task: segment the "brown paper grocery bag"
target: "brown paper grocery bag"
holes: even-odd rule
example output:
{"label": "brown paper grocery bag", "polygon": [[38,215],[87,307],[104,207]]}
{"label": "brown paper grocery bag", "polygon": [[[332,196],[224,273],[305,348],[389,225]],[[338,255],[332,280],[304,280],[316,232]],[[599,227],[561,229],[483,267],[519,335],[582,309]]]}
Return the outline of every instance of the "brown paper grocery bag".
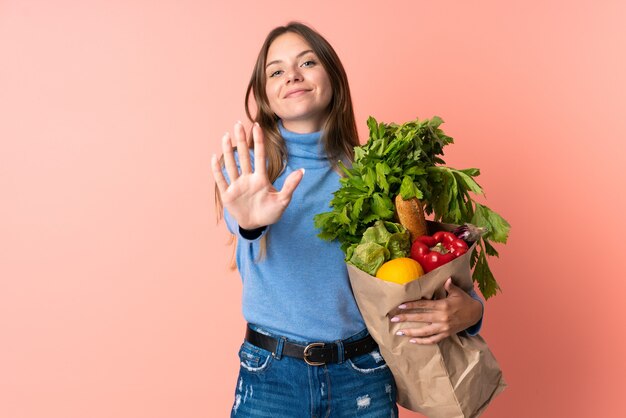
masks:
{"label": "brown paper grocery bag", "polygon": [[[423,323],[392,323],[389,319],[399,312],[397,308],[401,303],[426,298],[440,298],[445,296],[444,283],[449,277],[453,277],[453,283],[467,291],[473,288],[470,265],[470,255],[473,250],[473,245],[467,253],[411,282],[403,285],[380,280],[349,264],[348,272],[355,297],[370,333],[379,345],[381,353],[393,374],[398,391],[397,402],[407,409],[421,413],[430,418],[478,417],[493,398],[506,387],[501,370],[483,338],[478,335],[470,337],[462,333],[447,338],[437,344],[429,345],[418,345],[409,343],[409,338],[395,335],[402,328],[425,326]],[[431,233],[439,229],[451,230],[452,225],[430,223]]]}

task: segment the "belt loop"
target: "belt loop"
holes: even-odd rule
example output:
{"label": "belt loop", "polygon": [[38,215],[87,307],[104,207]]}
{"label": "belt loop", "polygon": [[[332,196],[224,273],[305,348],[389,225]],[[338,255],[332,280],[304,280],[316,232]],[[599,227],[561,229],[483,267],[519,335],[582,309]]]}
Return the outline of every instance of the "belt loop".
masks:
{"label": "belt loop", "polygon": [[286,338],[282,336],[277,340],[277,347],[276,345],[275,353],[273,353],[273,357],[277,360],[280,360],[282,357],[283,349]]}
{"label": "belt loop", "polygon": [[345,360],[344,356],[345,352],[343,342],[340,340],[339,339],[336,343],[337,353],[337,363],[342,364]]}

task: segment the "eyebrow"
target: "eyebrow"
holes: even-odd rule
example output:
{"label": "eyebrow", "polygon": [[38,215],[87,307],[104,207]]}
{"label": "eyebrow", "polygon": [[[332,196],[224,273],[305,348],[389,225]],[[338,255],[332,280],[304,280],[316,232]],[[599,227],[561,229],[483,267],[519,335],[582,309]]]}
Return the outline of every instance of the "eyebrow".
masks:
{"label": "eyebrow", "polygon": [[[314,51],[309,49],[301,52],[296,56],[296,58],[300,58],[302,56],[307,54],[308,53],[314,53]],[[282,62],[282,60],[274,60],[266,64],[266,69],[271,65],[276,64]]]}

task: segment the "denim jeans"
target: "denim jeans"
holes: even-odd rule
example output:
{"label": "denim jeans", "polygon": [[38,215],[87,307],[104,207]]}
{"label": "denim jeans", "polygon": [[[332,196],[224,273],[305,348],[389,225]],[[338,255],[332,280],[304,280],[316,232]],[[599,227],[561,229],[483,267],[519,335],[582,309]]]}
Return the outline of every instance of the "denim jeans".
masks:
{"label": "denim jeans", "polygon": [[[391,372],[377,349],[369,353],[350,358],[341,363],[333,363],[320,366],[312,366],[300,359],[285,356],[278,352],[274,355],[270,352],[244,341],[239,352],[241,366],[236,386],[234,403],[230,417],[315,418],[361,417],[366,418],[395,418],[399,415],[396,403],[396,387]],[[366,330],[344,341],[357,340],[367,335]],[[310,342],[292,341],[305,346]],[[267,334],[267,332],[254,327],[259,331]]]}

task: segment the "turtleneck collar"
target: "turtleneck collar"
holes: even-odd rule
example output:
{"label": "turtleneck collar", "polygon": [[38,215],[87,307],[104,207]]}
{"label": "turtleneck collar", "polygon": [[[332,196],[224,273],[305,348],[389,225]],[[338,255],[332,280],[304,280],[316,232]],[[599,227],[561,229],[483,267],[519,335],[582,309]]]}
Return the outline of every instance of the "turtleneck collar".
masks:
{"label": "turtleneck collar", "polygon": [[279,131],[285,142],[287,148],[288,156],[290,163],[303,167],[328,166],[328,159],[321,140],[322,131],[307,133],[297,133],[289,131],[283,126],[282,121],[278,120],[278,125]]}

